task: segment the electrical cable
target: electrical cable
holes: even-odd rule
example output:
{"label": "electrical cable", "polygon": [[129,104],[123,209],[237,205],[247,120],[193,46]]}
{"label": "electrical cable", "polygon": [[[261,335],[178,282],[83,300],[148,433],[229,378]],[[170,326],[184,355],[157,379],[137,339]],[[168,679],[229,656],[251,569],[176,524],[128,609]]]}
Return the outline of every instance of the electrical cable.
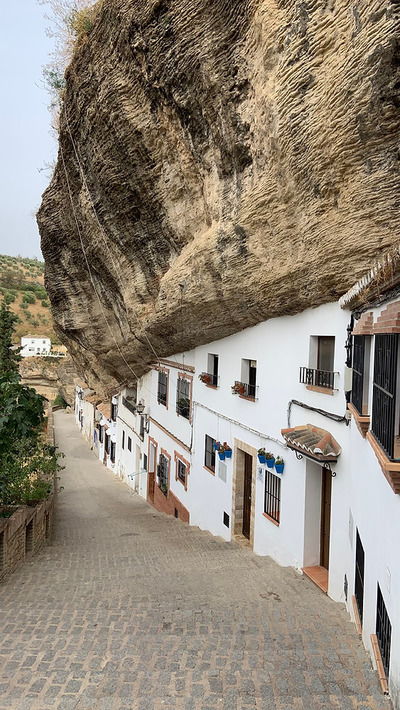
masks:
{"label": "electrical cable", "polygon": [[194,400],[192,405],[200,407],[206,410],[220,418],[224,419],[232,424],[239,426],[241,428],[253,433],[263,439],[274,442],[286,449],[287,449],[286,443],[272,436],[259,431],[251,427],[249,427],[240,422],[218,412]]}
{"label": "electrical cable", "polygon": [[346,415],[338,415],[334,413],[328,412],[325,410],[311,406],[297,400],[290,400],[288,404],[287,413],[287,418],[288,428],[290,428],[290,420],[292,404],[300,407],[317,413],[339,423],[344,422],[348,425],[349,421]]}

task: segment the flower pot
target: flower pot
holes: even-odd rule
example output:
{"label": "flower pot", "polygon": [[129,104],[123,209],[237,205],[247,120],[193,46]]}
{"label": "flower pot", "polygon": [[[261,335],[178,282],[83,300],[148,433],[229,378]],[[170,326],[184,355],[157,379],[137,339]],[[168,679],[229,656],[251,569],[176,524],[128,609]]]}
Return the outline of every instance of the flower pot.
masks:
{"label": "flower pot", "polygon": [[272,469],[274,466],[275,462],[275,458],[271,458],[273,459],[266,459],[266,463],[268,468]]}
{"label": "flower pot", "polygon": [[282,474],[284,470],[284,463],[280,464],[275,464],[275,468],[276,472]]}
{"label": "flower pot", "polygon": [[258,456],[259,462],[265,464],[266,460],[265,456],[261,454],[258,454]]}
{"label": "flower pot", "polygon": [[225,453],[225,458],[230,459],[232,458],[232,450],[226,450]]}
{"label": "flower pot", "polygon": [[225,459],[226,454],[225,451],[223,452],[218,452],[219,457],[221,461],[224,461]]}

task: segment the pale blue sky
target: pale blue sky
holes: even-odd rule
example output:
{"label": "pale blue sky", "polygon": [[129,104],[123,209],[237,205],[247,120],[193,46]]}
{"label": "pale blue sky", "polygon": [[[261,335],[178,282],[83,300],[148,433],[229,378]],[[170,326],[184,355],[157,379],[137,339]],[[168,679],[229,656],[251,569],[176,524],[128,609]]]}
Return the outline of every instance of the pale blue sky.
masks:
{"label": "pale blue sky", "polygon": [[38,232],[34,215],[40,203],[42,193],[49,181],[50,171],[37,172],[47,164],[53,161],[56,153],[56,144],[50,128],[51,117],[47,108],[51,98],[42,85],[42,66],[48,63],[53,41],[46,36],[45,8],[38,5],[36,0],[15,0],[11,2],[1,1],[0,45],[0,253],[4,254],[41,257]]}

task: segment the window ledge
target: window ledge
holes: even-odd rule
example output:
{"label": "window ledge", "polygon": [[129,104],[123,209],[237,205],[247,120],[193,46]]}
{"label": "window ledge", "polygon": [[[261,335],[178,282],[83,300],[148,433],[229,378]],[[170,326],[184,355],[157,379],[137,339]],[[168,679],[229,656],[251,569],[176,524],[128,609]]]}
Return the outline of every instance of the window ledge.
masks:
{"label": "window ledge", "polygon": [[370,444],[377,458],[383,472],[388,482],[396,494],[400,494],[400,462],[394,462],[390,461],[377,441],[371,431],[367,431],[366,437]]}
{"label": "window ledge", "polygon": [[215,471],[214,471],[206,466],[203,466],[204,469],[208,472],[214,476],[215,476]]}
{"label": "window ledge", "polygon": [[378,640],[376,634],[371,634],[371,643],[374,656],[377,668],[378,676],[382,691],[385,695],[389,694],[388,688],[388,684],[386,676],[384,669],[380,650]]}
{"label": "window ledge", "polygon": [[329,395],[333,395],[334,394],[334,390],[330,388],[327,388],[318,386],[310,385],[306,385],[307,390],[316,392]]}
{"label": "window ledge", "polygon": [[206,387],[216,390],[219,388],[217,387],[219,386],[215,385],[204,383],[206,386]]}
{"label": "window ledge", "polygon": [[256,397],[252,397],[240,394],[239,393],[239,398],[242,399],[249,401],[254,402],[256,401]]}
{"label": "window ledge", "polygon": [[280,526],[280,523],[274,519],[269,515],[267,513],[263,512],[263,516],[271,522],[278,527]]}
{"label": "window ledge", "polygon": [[351,403],[348,403],[348,409],[352,416],[361,435],[365,438],[370,426],[370,415],[360,415],[355,406]]}

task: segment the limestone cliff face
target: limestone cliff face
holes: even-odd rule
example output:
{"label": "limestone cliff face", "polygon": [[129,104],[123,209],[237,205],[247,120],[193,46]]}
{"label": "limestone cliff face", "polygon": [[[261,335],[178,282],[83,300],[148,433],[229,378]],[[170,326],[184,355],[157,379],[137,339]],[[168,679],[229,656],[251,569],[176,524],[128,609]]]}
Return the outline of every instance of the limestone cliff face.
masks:
{"label": "limestone cliff face", "polygon": [[39,357],[27,357],[21,359],[19,369],[21,375],[22,383],[34,388],[40,394],[46,397],[50,402],[54,400],[57,394],[61,394],[69,405],[74,406],[75,394],[75,388],[77,384],[81,384],[81,379],[77,376],[72,359],[68,355],[66,358],[54,359]]}
{"label": "limestone cliff face", "polygon": [[292,313],[336,298],[370,267],[371,260],[399,240],[399,109],[400,101],[399,2],[392,0],[151,0],[104,0],[89,35],[80,41],[67,74],[67,89],[61,117],[59,161],[38,216],[46,265],[46,281],[58,330],[89,380],[130,381],[156,359],[229,334],[273,316]]}

